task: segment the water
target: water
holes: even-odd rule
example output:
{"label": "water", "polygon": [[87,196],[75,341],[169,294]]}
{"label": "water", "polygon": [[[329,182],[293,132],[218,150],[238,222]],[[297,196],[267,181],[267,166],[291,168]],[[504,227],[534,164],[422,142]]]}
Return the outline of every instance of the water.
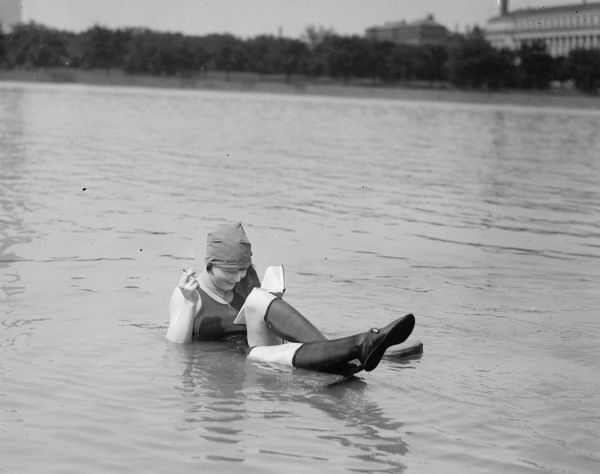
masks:
{"label": "water", "polygon": [[[598,111],[209,92],[4,83],[0,85],[0,323],[0,473],[128,472],[430,472],[594,473],[600,470],[599,288],[600,272],[600,115]],[[349,383],[328,387],[329,376],[252,364],[230,346],[214,343],[179,346],[165,343],[168,299],[182,268],[201,256],[203,236],[219,222],[242,219],[252,242],[259,274],[270,264],[285,264],[288,286],[286,298],[333,338],[385,324],[402,312],[414,312],[418,322],[413,336],[424,342],[425,354],[407,361],[384,360],[377,369]]]}

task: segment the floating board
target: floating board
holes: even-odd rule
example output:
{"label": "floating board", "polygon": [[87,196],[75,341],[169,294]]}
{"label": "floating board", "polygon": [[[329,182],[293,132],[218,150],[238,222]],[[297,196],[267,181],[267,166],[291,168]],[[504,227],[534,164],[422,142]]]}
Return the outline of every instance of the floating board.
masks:
{"label": "floating board", "polygon": [[391,347],[385,352],[384,357],[390,359],[398,359],[410,357],[422,354],[423,352],[423,344],[421,341],[414,339],[409,339],[402,344],[396,345]]}
{"label": "floating board", "polygon": [[350,374],[346,375],[322,372],[318,372],[300,369],[294,369],[296,375],[300,377],[306,385],[314,389],[328,387],[340,384],[355,379],[355,374]]}

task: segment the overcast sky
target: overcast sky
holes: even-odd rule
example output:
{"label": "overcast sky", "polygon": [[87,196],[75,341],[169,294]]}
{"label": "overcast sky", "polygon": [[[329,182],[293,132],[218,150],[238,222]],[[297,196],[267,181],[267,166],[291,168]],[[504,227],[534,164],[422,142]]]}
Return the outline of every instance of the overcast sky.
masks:
{"label": "overcast sky", "polygon": [[[260,34],[277,34],[280,27],[284,37],[299,37],[307,25],[322,25],[344,35],[354,34],[363,35],[366,27],[393,21],[419,19],[431,12],[438,21],[452,30],[464,31],[465,26],[484,25],[487,19],[497,14],[499,0],[23,0],[23,21],[31,20],[52,27],[74,31],[80,31],[96,24],[111,28],[131,26],[198,35],[227,32],[242,37],[251,37]],[[510,9],[555,5],[584,3],[576,0],[511,0]]]}

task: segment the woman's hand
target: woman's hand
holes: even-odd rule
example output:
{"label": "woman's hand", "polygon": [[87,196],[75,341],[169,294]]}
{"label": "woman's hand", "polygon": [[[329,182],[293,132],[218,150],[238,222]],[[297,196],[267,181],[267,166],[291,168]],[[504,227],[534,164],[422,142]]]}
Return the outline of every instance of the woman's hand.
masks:
{"label": "woman's hand", "polygon": [[195,271],[192,269],[183,269],[183,274],[180,279],[178,286],[185,300],[194,304],[198,302],[199,296],[198,289],[199,285],[197,280]]}

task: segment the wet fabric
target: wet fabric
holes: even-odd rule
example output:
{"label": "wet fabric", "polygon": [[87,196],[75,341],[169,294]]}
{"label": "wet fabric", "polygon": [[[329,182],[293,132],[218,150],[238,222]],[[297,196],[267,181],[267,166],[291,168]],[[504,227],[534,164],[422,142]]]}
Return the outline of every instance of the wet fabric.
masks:
{"label": "wet fabric", "polygon": [[245,339],[246,331],[246,326],[232,323],[237,316],[238,310],[228,304],[224,304],[216,301],[212,298],[203,290],[199,288],[200,297],[202,302],[201,308],[195,319],[193,334],[194,339],[209,340],[228,340],[234,337],[243,336]]}
{"label": "wet fabric", "polygon": [[207,244],[205,258],[205,265],[211,264],[227,270],[236,270],[239,268],[245,268],[250,265],[252,256],[251,245],[240,222],[223,224],[218,227],[207,235]]}

